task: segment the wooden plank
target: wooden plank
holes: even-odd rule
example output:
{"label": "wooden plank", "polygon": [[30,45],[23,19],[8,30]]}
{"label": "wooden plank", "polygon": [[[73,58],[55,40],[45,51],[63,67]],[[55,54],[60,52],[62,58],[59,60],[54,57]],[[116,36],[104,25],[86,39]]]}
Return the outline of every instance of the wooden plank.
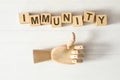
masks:
{"label": "wooden plank", "polygon": [[25,24],[29,23],[29,13],[27,12],[25,13],[19,13],[19,20],[20,24]]}
{"label": "wooden plank", "polygon": [[79,49],[84,49],[83,45],[76,45],[75,44],[74,49],[81,50]]}
{"label": "wooden plank", "polygon": [[88,22],[93,23],[95,22],[95,12],[89,11],[84,11],[84,22]]}
{"label": "wooden plank", "polygon": [[96,25],[98,26],[102,26],[107,25],[107,15],[96,15]]}

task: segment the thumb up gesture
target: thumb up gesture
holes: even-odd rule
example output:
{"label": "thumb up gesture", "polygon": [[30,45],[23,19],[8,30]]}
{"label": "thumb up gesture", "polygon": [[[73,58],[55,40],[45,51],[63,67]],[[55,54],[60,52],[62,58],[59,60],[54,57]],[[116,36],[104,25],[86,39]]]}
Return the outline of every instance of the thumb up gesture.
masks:
{"label": "thumb up gesture", "polygon": [[33,54],[34,62],[35,63],[46,61],[51,59],[57,62],[67,64],[74,64],[80,62],[84,61],[83,60],[84,54],[83,49],[84,49],[82,45],[77,45],[73,44],[75,43],[75,33],[72,33],[72,38],[66,45],[62,45],[54,48],[52,49],[50,49],[46,50],[48,49],[42,50],[33,50]]}
{"label": "thumb up gesture", "polygon": [[58,62],[66,64],[74,64],[80,62],[84,61],[83,60],[84,54],[83,50],[83,46],[81,45],[74,45],[75,41],[75,33],[72,33],[72,39],[65,45],[60,46],[52,49],[51,54],[51,59]]}

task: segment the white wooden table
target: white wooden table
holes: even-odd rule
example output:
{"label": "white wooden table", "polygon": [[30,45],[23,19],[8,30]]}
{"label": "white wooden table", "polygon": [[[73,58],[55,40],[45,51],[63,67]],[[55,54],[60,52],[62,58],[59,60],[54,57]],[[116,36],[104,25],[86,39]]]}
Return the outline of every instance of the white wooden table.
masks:
{"label": "white wooden table", "polygon": [[[87,0],[0,0],[0,80],[120,80],[120,25],[120,0],[93,0],[95,1]],[[27,24],[28,25],[23,25],[19,24],[18,17],[18,13],[21,12],[45,12],[60,13],[64,11],[68,11],[76,13],[83,13],[84,10],[94,10],[98,13],[103,13],[108,14],[109,21],[109,25],[108,25],[104,27],[98,27],[94,24],[88,24],[78,28],[75,28],[70,25],[59,28],[53,29],[50,25],[46,25],[37,27],[31,27]],[[71,32],[75,32],[77,37],[77,42],[75,43],[83,43],[86,47],[86,57],[84,63],[80,64],[72,65],[67,65],[61,64],[51,61],[49,61],[37,64],[33,64],[33,59],[32,50],[34,49],[38,49],[51,48],[59,45],[64,44],[69,40],[71,36]]]}

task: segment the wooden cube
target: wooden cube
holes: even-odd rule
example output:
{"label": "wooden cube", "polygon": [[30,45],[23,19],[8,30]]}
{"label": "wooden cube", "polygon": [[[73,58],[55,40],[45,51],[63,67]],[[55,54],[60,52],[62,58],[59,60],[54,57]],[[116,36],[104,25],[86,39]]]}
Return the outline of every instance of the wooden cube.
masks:
{"label": "wooden cube", "polygon": [[61,14],[62,22],[63,23],[72,23],[72,13],[68,12],[64,12]]}
{"label": "wooden cube", "polygon": [[82,15],[78,15],[80,16],[73,16],[73,26],[74,26],[78,27],[83,25]]}
{"label": "wooden cube", "polygon": [[84,22],[87,22],[94,23],[95,19],[95,12],[88,11],[84,11]]}
{"label": "wooden cube", "polygon": [[78,59],[78,55],[74,54],[75,55],[71,55],[70,58],[73,59]]}
{"label": "wooden cube", "polygon": [[107,15],[96,15],[96,25],[99,26],[107,25]]}
{"label": "wooden cube", "polygon": [[27,12],[25,13],[19,13],[19,20],[20,24],[25,24],[29,23],[29,13]]}
{"label": "wooden cube", "polygon": [[52,26],[55,27],[61,27],[62,26],[61,17],[62,16],[52,16]]}
{"label": "wooden cube", "polygon": [[33,26],[37,26],[41,25],[40,22],[40,15],[30,15],[30,25]]}
{"label": "wooden cube", "polygon": [[41,13],[41,24],[50,24],[51,22],[51,14],[49,13]]}

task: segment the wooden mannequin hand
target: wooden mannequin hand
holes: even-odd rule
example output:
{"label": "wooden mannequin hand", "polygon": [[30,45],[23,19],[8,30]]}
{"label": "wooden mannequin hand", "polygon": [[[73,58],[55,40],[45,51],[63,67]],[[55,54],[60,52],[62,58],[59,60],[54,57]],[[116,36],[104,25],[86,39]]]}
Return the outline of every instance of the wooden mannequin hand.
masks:
{"label": "wooden mannequin hand", "polygon": [[73,64],[78,62],[82,62],[83,61],[84,53],[82,49],[83,49],[83,46],[81,45],[74,45],[75,39],[75,35],[76,34],[72,33],[73,37],[72,36],[72,40],[69,41],[67,45],[63,45],[55,48],[53,50],[52,48],[51,55],[51,59],[58,62],[68,64]]}

